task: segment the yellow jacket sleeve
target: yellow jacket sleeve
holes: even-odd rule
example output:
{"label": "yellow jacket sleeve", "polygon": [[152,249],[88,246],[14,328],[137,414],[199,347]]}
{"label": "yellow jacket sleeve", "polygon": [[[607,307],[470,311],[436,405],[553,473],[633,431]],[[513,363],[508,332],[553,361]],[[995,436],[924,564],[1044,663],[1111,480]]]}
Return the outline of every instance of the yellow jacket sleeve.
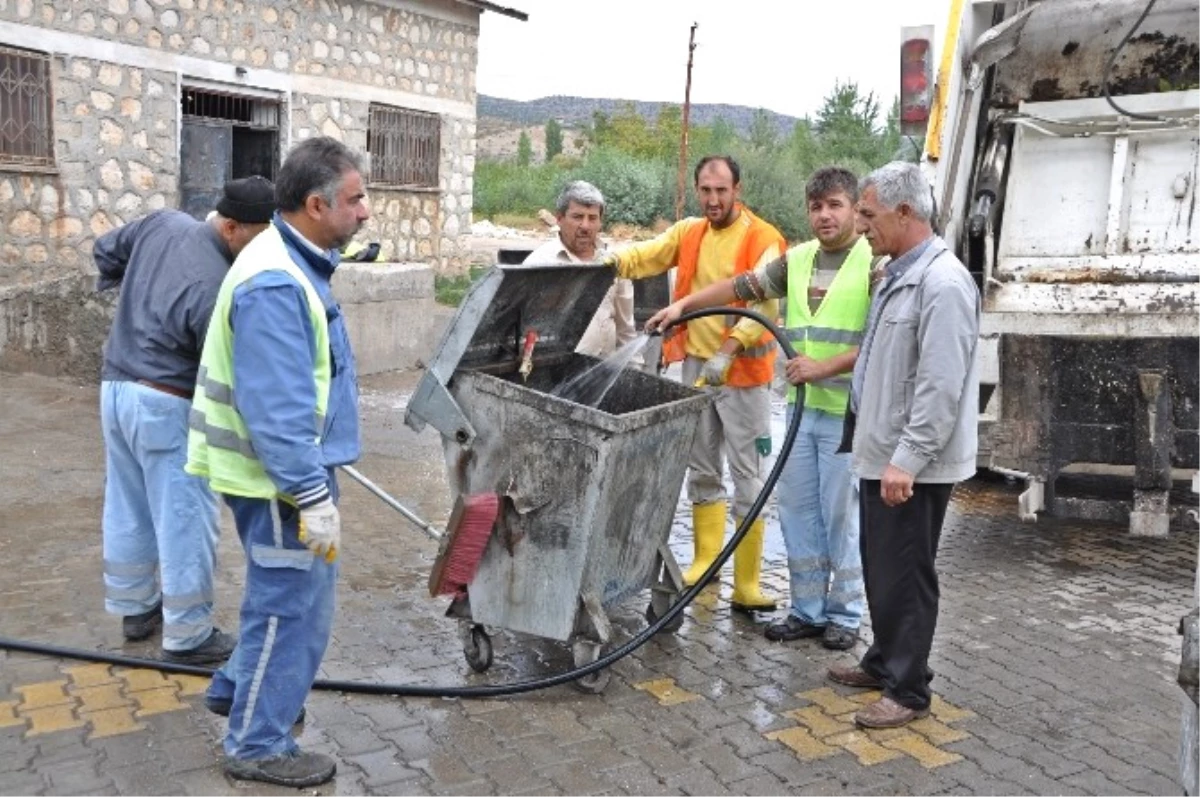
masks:
{"label": "yellow jacket sleeve", "polygon": [[617,270],[620,277],[628,279],[640,279],[657,275],[666,272],[676,264],[684,232],[692,220],[686,219],[673,225],[663,233],[652,240],[630,246],[617,253]]}
{"label": "yellow jacket sleeve", "polygon": [[[741,318],[729,335],[740,343],[743,350],[756,346],[766,329],[762,325],[748,318]],[[779,311],[778,299],[768,299],[762,302],[755,302],[749,303],[748,308],[756,311],[773,321],[777,319]],[[781,252],[777,246],[771,246],[766,249],[755,266],[756,270],[781,256]]]}

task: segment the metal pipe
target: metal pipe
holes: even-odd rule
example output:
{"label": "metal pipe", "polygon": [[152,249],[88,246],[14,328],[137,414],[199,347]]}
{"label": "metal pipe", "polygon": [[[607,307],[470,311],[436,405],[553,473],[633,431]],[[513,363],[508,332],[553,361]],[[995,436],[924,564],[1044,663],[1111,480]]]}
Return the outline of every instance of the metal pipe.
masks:
{"label": "metal pipe", "polygon": [[353,467],[349,465],[343,465],[339,468],[349,475],[356,481],[381,500],[424,531],[430,538],[436,541],[440,541],[443,534],[430,524],[415,514]]}

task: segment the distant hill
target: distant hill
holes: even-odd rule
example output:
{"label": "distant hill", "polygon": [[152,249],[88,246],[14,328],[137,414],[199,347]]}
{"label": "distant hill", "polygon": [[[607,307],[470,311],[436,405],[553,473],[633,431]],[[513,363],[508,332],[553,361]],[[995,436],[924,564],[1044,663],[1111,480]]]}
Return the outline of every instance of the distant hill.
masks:
{"label": "distant hill", "polygon": [[[487,117],[521,125],[540,125],[552,118],[557,119],[569,128],[591,124],[594,111],[601,111],[611,116],[632,103],[636,112],[652,123],[664,105],[682,105],[677,102],[652,102],[556,95],[528,101],[519,101],[479,94],[477,101],[477,113],[481,120]],[[726,104],[692,104],[690,111],[691,124],[708,125],[719,117],[725,119],[741,134],[747,134],[757,108]],[[767,114],[776,124],[782,133],[790,132],[798,118],[777,113],[767,110]]]}

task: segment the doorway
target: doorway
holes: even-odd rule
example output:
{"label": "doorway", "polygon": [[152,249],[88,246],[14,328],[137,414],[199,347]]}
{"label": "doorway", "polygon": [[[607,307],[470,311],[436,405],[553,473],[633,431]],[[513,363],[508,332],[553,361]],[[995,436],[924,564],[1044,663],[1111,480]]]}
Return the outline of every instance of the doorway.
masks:
{"label": "doorway", "polygon": [[227,181],[258,174],[274,181],[279,164],[280,146],[280,102],[276,99],[242,95],[185,85],[181,94],[180,209],[198,219],[203,219],[215,206]]}

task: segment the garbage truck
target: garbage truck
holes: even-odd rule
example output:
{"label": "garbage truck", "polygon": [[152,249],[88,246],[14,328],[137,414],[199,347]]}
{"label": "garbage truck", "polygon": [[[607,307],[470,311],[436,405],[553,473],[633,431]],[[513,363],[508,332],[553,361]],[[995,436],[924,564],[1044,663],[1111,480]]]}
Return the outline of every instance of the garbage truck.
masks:
{"label": "garbage truck", "polygon": [[1120,521],[1135,535],[1166,536],[1172,522],[1182,523],[1196,502],[1189,481],[1198,464],[1198,312],[1200,308],[1200,216],[1197,206],[1200,13],[1194,0],[1043,0],[1039,2],[953,2],[936,66],[930,28],[905,29],[902,39],[901,131],[925,136],[921,162],[936,201],[935,226],[975,276],[982,292],[980,466],[1026,479],[1016,510],[1028,521],[1043,513]]}
{"label": "garbage truck", "polygon": [[[1007,2],[953,0],[935,73],[932,26],[904,29],[901,47],[901,129],[914,140],[924,142],[920,159],[935,198],[935,226],[974,275],[982,293],[980,466],[1025,479],[1016,511],[1033,521],[1039,513],[1123,521],[1134,535],[1165,536],[1175,523],[1194,533],[1199,478],[1200,232],[1197,191],[1200,156],[1200,11],[1195,0],[1054,0]],[[1198,790],[1197,613],[1182,618],[1180,784],[1187,795]]]}

